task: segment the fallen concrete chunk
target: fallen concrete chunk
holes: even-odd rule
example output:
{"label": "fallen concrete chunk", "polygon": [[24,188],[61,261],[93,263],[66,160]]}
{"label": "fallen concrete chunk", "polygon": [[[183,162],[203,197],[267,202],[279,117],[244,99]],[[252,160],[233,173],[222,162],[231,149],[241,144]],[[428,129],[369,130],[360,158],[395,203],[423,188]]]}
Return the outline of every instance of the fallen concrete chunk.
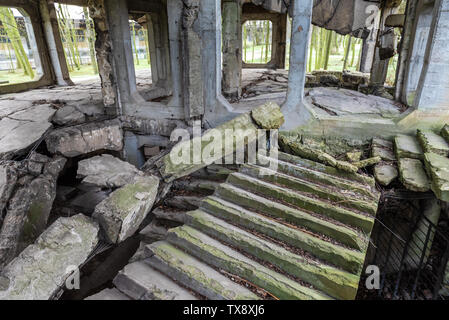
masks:
{"label": "fallen concrete chunk", "polygon": [[373,146],[372,149],[371,156],[374,157],[380,157],[382,160],[387,161],[394,161],[396,160],[396,156],[394,154],[392,149],[388,149],[381,147],[377,146]]}
{"label": "fallen concrete chunk", "polygon": [[444,138],[438,135],[431,131],[418,130],[417,135],[419,141],[424,151],[424,152],[428,153],[432,152],[444,156],[449,156],[449,145]]}
{"label": "fallen concrete chunk", "polygon": [[268,103],[256,108],[251,111],[251,115],[254,120],[261,128],[269,130],[270,129],[279,129],[285,121],[284,116],[281,111],[278,105],[269,101]]}
{"label": "fallen concrete chunk", "polygon": [[380,147],[388,149],[393,149],[393,143],[392,141],[381,138],[376,137],[372,139],[372,146]]}
{"label": "fallen concrete chunk", "polygon": [[[236,146],[245,145],[256,141],[258,128],[248,113],[239,116],[207,132],[201,137],[196,137],[190,140],[183,141],[175,145],[170,152],[156,163],[162,176],[166,182],[170,182],[178,178],[185,176],[214,162],[236,151]],[[226,136],[226,130],[232,130],[234,137]],[[203,153],[207,147],[209,152],[205,152],[206,157],[202,157]]]}
{"label": "fallen concrete chunk", "polygon": [[427,192],[430,188],[430,183],[422,164],[420,160],[416,159],[405,158],[401,158],[399,161],[399,173],[400,179],[403,184],[407,189],[418,192]]}
{"label": "fallen concrete chunk", "polygon": [[102,150],[120,151],[123,147],[123,134],[119,120],[111,120],[102,122],[90,123],[56,130],[50,133],[46,140],[48,151],[54,154],[61,154],[67,157],[74,157],[95,151]]}
{"label": "fallen concrete chunk", "polygon": [[423,151],[420,145],[415,137],[404,135],[399,135],[394,138],[395,144],[396,155],[398,159],[403,158],[423,159]]}
{"label": "fallen concrete chunk", "polygon": [[159,183],[158,177],[150,176],[137,176],[132,182],[111,193],[110,196],[97,205],[93,214],[93,218],[97,219],[104,232],[107,240],[112,243],[118,243],[123,241],[132,235],[136,232],[140,224],[149,212],[155,200],[157,194]]}
{"label": "fallen concrete chunk", "polygon": [[58,125],[75,125],[80,124],[85,122],[86,118],[84,114],[76,109],[74,106],[65,106],[57,111],[54,116],[52,120],[52,122]]}
{"label": "fallen concrete chunk", "polygon": [[69,218],[61,217],[55,222],[37,239],[35,243],[29,246],[16,258],[5,267],[1,275],[0,300],[45,300],[52,299],[64,285],[68,276],[85,261],[98,243],[98,225],[88,217],[80,214]]}
{"label": "fallen concrete chunk", "polygon": [[16,169],[17,178],[16,183],[10,186],[9,199],[4,198],[5,209],[5,214],[2,226],[0,232],[0,268],[4,266],[8,263],[27,246],[35,241],[38,236],[45,230],[56,194],[56,182],[60,172],[65,165],[66,159],[57,156],[52,159],[42,155],[33,152],[28,159],[18,164]]}
{"label": "fallen concrete chunk", "polygon": [[432,191],[434,192],[438,199],[445,201],[449,201],[449,158],[444,157],[433,153],[425,153],[425,163],[426,169],[430,176],[432,181],[431,186]]}
{"label": "fallen concrete chunk", "polygon": [[291,140],[285,136],[281,135],[279,138],[279,143],[283,150],[287,152],[291,153],[297,156],[322,163],[339,169],[347,172],[356,173],[359,168],[348,162],[335,159],[334,157],[322,151],[315,149],[309,147],[301,143],[296,142]]}
{"label": "fallen concrete chunk", "polygon": [[115,288],[110,289],[106,288],[98,293],[88,297],[83,300],[130,300],[130,298]]}
{"label": "fallen concrete chunk", "polygon": [[18,174],[16,170],[15,162],[6,162],[1,164],[0,165],[0,213],[5,209],[6,205],[10,198],[13,191],[18,178]]}
{"label": "fallen concrete chunk", "polygon": [[83,183],[89,184],[101,187],[114,188],[120,187],[131,182],[136,175],[144,175],[137,168],[129,163],[107,154],[94,157],[78,162],[77,178],[83,178]]}
{"label": "fallen concrete chunk", "polygon": [[374,175],[377,182],[383,186],[387,186],[398,177],[398,170],[393,165],[385,164],[379,164],[375,166],[374,171]]}

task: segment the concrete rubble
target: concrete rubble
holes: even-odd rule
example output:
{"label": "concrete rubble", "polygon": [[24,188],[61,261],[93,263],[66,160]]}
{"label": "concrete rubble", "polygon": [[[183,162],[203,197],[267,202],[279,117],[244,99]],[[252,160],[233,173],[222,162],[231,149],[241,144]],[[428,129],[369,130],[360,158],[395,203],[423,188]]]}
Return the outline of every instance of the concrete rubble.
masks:
{"label": "concrete rubble", "polygon": [[142,174],[136,167],[126,162],[107,154],[102,154],[104,155],[94,157],[80,161],[78,164],[77,178],[82,178],[83,183],[106,188],[117,188],[129,183],[133,180],[135,176]]}
{"label": "concrete rubble", "polygon": [[65,128],[54,130],[45,139],[49,152],[53,154],[60,154],[67,157],[74,157],[96,151],[104,150],[117,151],[121,151],[123,148],[123,134],[120,123],[119,121],[105,121],[103,122],[91,123]]}
{"label": "concrete rubble", "polygon": [[153,176],[136,176],[132,181],[110,194],[111,195],[96,206],[93,216],[98,221],[104,232],[107,241],[114,243],[122,242],[135,233],[146,216],[152,207],[157,195],[159,183],[159,179]]}
{"label": "concrete rubble", "polygon": [[[83,17],[70,21],[85,35],[74,41],[76,54],[67,54],[67,33],[58,21],[62,5],[49,0],[30,1],[9,0],[1,4],[14,9],[20,33],[35,78],[16,83],[23,61],[0,48],[0,69],[8,79],[0,79],[0,300],[27,299],[143,300],[266,299],[331,300],[373,299],[435,299],[449,294],[448,228],[449,176],[449,76],[448,1],[278,0],[182,0],[145,1],[133,0],[61,1],[83,7]],[[374,293],[363,285],[368,265],[382,265],[382,288]],[[254,21],[268,23],[256,34],[244,26]],[[71,291],[67,282],[79,275],[82,289]],[[334,54],[342,44],[346,50],[344,59],[336,61]],[[90,76],[76,77],[89,64],[96,71]],[[5,21],[0,21],[0,33],[9,37]],[[249,41],[253,49],[251,63],[247,53]],[[255,145],[266,154],[252,151]],[[440,281],[424,281],[429,276]]]}
{"label": "concrete rubble", "polygon": [[35,243],[29,246],[16,258],[1,271],[0,300],[48,300],[56,296],[70,274],[84,263],[97,244],[99,227],[94,221],[80,214],[69,218],[61,217],[56,221],[37,239]]}

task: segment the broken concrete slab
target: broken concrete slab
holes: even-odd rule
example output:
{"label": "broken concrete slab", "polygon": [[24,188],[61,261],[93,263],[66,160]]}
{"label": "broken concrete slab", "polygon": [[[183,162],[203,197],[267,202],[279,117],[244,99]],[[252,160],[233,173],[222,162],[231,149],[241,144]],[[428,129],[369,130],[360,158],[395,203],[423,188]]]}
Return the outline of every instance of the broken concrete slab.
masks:
{"label": "broken concrete slab", "polygon": [[331,166],[344,171],[352,173],[356,173],[358,171],[358,167],[346,161],[338,160],[329,154],[317,149],[312,148],[304,144],[295,141],[283,135],[279,136],[279,143],[283,151],[288,152],[294,155]]}
{"label": "broken concrete slab", "polygon": [[109,289],[111,288],[107,288],[95,294],[90,296],[84,299],[85,300],[95,300],[93,301],[102,300],[131,300],[130,298],[115,288]]}
{"label": "broken concrete slab", "polygon": [[449,156],[449,145],[444,138],[437,134],[431,131],[421,130],[417,130],[417,136],[420,143],[424,152],[429,153],[435,153],[446,157]]}
{"label": "broken concrete slab", "polygon": [[58,293],[69,275],[77,268],[84,263],[98,243],[98,225],[93,220],[81,214],[68,218],[62,217],[57,220],[36,240],[35,244],[30,245],[17,257],[4,268],[1,275],[0,300],[46,300],[54,298]]}
{"label": "broken concrete slab", "polygon": [[113,283],[119,290],[136,300],[197,300],[197,298],[184,288],[178,285],[172,280],[142,261],[138,261],[129,264],[115,277]]}
{"label": "broken concrete slab", "polygon": [[35,241],[38,236],[43,232],[47,225],[48,220],[56,194],[56,182],[60,173],[67,159],[57,156],[52,159],[34,152],[28,158],[22,162],[14,169],[17,179],[13,185],[9,186],[10,191],[8,199],[3,199],[6,208],[3,222],[0,232],[0,268],[10,261],[27,246]]}
{"label": "broken concrete slab", "polygon": [[392,100],[372,95],[366,95],[360,92],[346,89],[326,88],[320,87],[322,88],[315,88],[310,90],[306,99],[308,101],[315,107],[326,111],[330,115],[335,116],[357,114],[376,114],[382,117],[390,118],[399,115],[401,112],[397,105]]}
{"label": "broken concrete slab", "polygon": [[12,114],[0,119],[0,160],[4,159],[8,160],[13,158],[18,155],[22,155],[27,151],[44,136],[44,135],[52,126],[50,120],[56,111],[48,105],[37,105]]}
{"label": "broken concrete slab", "polygon": [[[245,113],[213,129],[208,131],[201,137],[196,137],[191,140],[183,141],[174,146],[170,153],[165,156],[156,164],[162,176],[166,182],[170,182],[178,178],[185,176],[214,162],[229,154],[233,154],[239,144],[243,145],[253,142],[257,139],[257,132],[258,128],[249,114]],[[206,148],[211,148],[220,138],[223,143],[217,144],[217,148],[212,149],[205,159],[201,156]],[[226,130],[232,130],[231,132],[236,133],[233,138],[225,135]],[[237,134],[237,130],[241,130],[240,134]]]}
{"label": "broken concrete slab", "polygon": [[417,159],[407,158],[400,158],[399,161],[399,176],[401,181],[406,188],[412,191],[421,192],[425,192],[430,190],[430,182],[428,177],[424,169],[423,165],[421,161]]}
{"label": "broken concrete slab", "polygon": [[374,167],[374,175],[377,182],[383,186],[387,186],[397,178],[399,174],[397,169],[395,166],[388,164],[379,164]]}
{"label": "broken concrete slab", "polygon": [[129,163],[121,160],[120,159],[108,154],[103,154],[103,155],[90,158],[80,161],[78,164],[77,178],[82,178],[84,183],[107,188],[117,188],[129,183],[138,175],[143,175],[143,172],[139,171],[136,167]]}
{"label": "broken concrete slab", "polygon": [[106,121],[84,124],[56,130],[50,133],[45,140],[50,153],[55,154],[61,154],[67,157],[74,157],[92,152],[101,150],[120,151],[123,149],[123,134],[119,120],[110,120]]}
{"label": "broken concrete slab", "polygon": [[374,157],[380,157],[382,160],[387,161],[395,161],[396,159],[396,157],[392,149],[387,149],[382,147],[374,146],[372,147],[371,156]]}
{"label": "broken concrete slab", "polygon": [[397,135],[394,140],[396,156],[398,159],[403,158],[423,159],[423,150],[418,141],[415,137],[410,136],[406,135]]}
{"label": "broken concrete slab", "polygon": [[393,149],[393,142],[389,140],[387,140],[382,138],[374,137],[372,140],[372,146],[381,147],[388,149]]}
{"label": "broken concrete slab", "polygon": [[279,129],[285,121],[284,116],[280,110],[279,106],[276,103],[269,102],[256,108],[251,111],[251,115],[254,120],[260,128],[269,130],[272,129]]}
{"label": "broken concrete slab", "polygon": [[114,243],[118,243],[123,241],[135,233],[142,222],[152,207],[157,194],[159,183],[159,179],[153,176],[136,176],[132,182],[111,193],[107,198],[97,205],[93,214],[93,218],[97,219],[103,231],[107,241]]}
{"label": "broken concrete slab", "polygon": [[84,123],[86,120],[86,118],[84,114],[76,109],[74,106],[64,106],[56,112],[52,119],[52,122],[58,125],[64,126],[65,125],[75,125]]}
{"label": "broken concrete slab", "polygon": [[445,201],[449,201],[449,158],[441,156],[437,154],[433,153],[426,153],[424,156],[424,160],[427,171],[432,180],[431,184],[431,188],[433,192],[434,192],[438,199]]}

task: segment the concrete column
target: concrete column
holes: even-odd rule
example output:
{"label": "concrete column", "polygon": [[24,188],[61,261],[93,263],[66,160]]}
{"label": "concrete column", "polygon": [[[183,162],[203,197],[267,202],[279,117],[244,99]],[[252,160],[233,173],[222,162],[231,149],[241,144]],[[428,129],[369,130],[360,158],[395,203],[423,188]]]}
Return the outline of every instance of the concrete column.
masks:
{"label": "concrete column", "polygon": [[274,28],[276,31],[273,37],[273,47],[274,45],[273,51],[275,54],[275,61],[274,61],[276,69],[285,69],[286,51],[287,25],[287,14],[281,14],[278,20],[277,24],[278,24],[277,28]]}
{"label": "concrete column", "polygon": [[54,72],[56,83],[58,85],[74,85],[70,77],[68,68],[64,53],[62,41],[60,35],[55,8],[53,3],[48,3],[47,0],[40,0],[39,5],[40,13],[42,20],[43,28],[46,38],[47,45],[51,62]]}
{"label": "concrete column", "polygon": [[416,97],[414,101],[414,106],[420,110],[429,111],[438,110],[449,111],[449,57],[448,53],[449,49],[449,0],[435,0],[433,10],[433,15],[426,50],[423,68],[420,77]]}
{"label": "concrete column", "polygon": [[117,107],[117,94],[113,68],[112,43],[110,37],[109,30],[104,0],[89,0],[88,3],[90,17],[93,18],[96,36],[95,48],[97,61],[99,70],[99,74],[101,81],[101,87],[103,99],[103,103],[107,114],[121,114]]}
{"label": "concrete column", "polygon": [[406,95],[403,95],[404,90],[406,73],[407,61],[408,61],[411,49],[414,20],[416,19],[417,7],[419,0],[408,0],[407,5],[405,16],[405,20],[404,27],[402,33],[401,42],[399,51],[398,68],[397,66],[396,80],[395,99],[402,102],[402,103],[406,104]]}
{"label": "concrete column", "polygon": [[151,69],[153,86],[159,89],[164,89],[165,95],[169,95],[171,92],[171,76],[170,57],[168,41],[168,22],[165,10],[161,12],[146,14],[147,21],[146,26],[147,26],[149,47],[151,62]]}
{"label": "concrete column", "polygon": [[376,45],[374,57],[372,66],[371,71],[370,84],[373,86],[383,86],[386,80],[388,69],[390,59],[385,59],[381,60],[380,53],[380,49],[379,47],[382,35],[385,30],[385,21],[388,16],[397,12],[398,8],[397,7],[389,8],[386,7],[382,9],[381,14],[379,28],[377,35]]}
{"label": "concrete column", "polygon": [[168,27],[170,54],[170,59],[172,78],[172,97],[167,106],[174,107],[179,107],[183,106],[182,97],[182,78],[181,37],[182,14],[183,6],[182,1],[176,0],[167,0]]}
{"label": "concrete column", "polygon": [[202,70],[202,58],[204,53],[201,45],[201,37],[202,33],[201,22],[199,19],[200,0],[192,0],[188,1],[184,1],[184,5],[182,17],[182,55],[183,77],[183,99],[185,115],[187,122],[193,118],[201,117],[204,113],[204,108],[203,89],[205,85]]}
{"label": "concrete column", "polygon": [[205,114],[204,118],[207,126],[214,127],[236,116],[232,107],[222,95],[221,80],[222,73],[221,68],[221,40],[222,36],[221,1],[219,0],[200,1],[200,7],[199,18],[201,23],[202,49],[202,68],[204,85],[203,88]]}
{"label": "concrete column", "polygon": [[108,18],[109,32],[112,43],[113,67],[114,76],[117,88],[118,97],[117,101],[122,115],[131,115],[135,113],[137,105],[144,103],[143,98],[137,92],[136,80],[132,48],[131,35],[129,29],[129,14],[126,0],[105,0],[105,7]]}
{"label": "concrete column", "polygon": [[222,76],[223,94],[227,97],[234,99],[241,97],[242,58],[242,27],[241,22],[242,8],[239,0],[224,0],[223,4],[223,72]]}
{"label": "concrete column", "polygon": [[360,63],[360,71],[366,73],[370,73],[373,63],[376,48],[376,44],[379,27],[379,19],[380,15],[377,15],[373,25],[367,38],[363,40],[362,51]]}
{"label": "concrete column", "polygon": [[305,121],[308,114],[306,110],[302,106],[304,95],[304,91],[308,52],[308,42],[311,30],[311,22],[312,16],[313,0],[292,0],[290,10],[292,18],[292,25],[290,49],[290,63],[288,87],[286,100],[282,106],[282,110],[285,116],[286,121],[283,127],[287,131],[295,128]]}

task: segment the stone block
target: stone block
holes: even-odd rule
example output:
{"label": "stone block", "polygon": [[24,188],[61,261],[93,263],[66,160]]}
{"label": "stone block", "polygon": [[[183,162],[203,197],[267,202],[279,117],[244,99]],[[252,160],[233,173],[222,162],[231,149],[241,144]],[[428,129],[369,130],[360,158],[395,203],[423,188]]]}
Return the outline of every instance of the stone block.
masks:
{"label": "stone block", "polygon": [[80,214],[68,218],[62,217],[57,220],[37,239],[35,243],[29,246],[17,257],[5,267],[0,278],[0,300],[46,300],[54,298],[65,283],[68,276],[86,260],[98,243],[98,225],[88,217]]}
{"label": "stone block", "polygon": [[135,233],[144,219],[151,209],[155,200],[157,194],[159,183],[158,177],[150,176],[137,176],[132,182],[111,193],[108,198],[99,203],[95,209],[93,216],[99,223],[103,231],[107,241],[114,243],[122,242]]}
{"label": "stone block", "polygon": [[96,151],[102,150],[121,151],[123,148],[123,134],[119,120],[111,120],[102,122],[90,123],[56,130],[50,133],[45,140],[50,153],[55,154],[61,154],[67,157],[74,157]]}

